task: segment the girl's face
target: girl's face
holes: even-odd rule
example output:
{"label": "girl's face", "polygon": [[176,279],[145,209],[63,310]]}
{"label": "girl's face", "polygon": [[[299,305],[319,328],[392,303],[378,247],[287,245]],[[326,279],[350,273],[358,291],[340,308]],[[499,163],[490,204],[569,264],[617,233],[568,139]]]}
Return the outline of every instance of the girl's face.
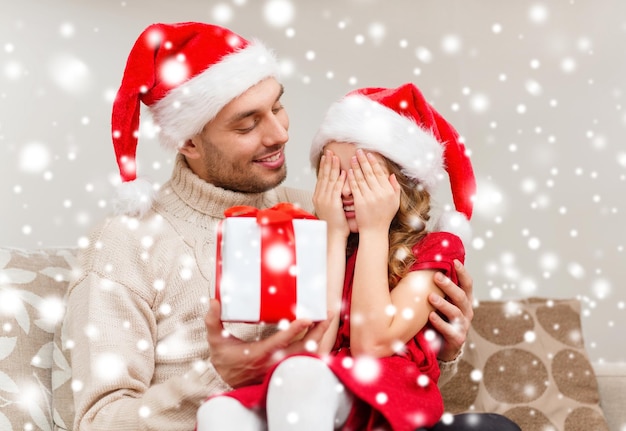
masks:
{"label": "girl's face", "polygon": [[[352,159],[356,154],[357,147],[352,143],[332,141],[325,145],[325,149],[330,150],[333,154],[339,158],[340,164],[340,170],[348,172],[352,167]],[[350,232],[354,233],[358,232],[353,196],[347,179],[343,185],[341,194],[342,198],[343,209],[349,226]],[[384,171],[389,175],[391,175],[383,158],[379,153],[372,152],[380,163]]]}

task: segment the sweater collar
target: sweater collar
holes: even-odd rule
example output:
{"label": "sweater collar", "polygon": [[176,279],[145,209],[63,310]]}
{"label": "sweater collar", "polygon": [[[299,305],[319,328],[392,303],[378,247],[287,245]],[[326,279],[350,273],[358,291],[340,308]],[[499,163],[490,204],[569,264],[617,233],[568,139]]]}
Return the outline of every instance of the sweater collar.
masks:
{"label": "sweater collar", "polygon": [[[223,189],[207,182],[196,175],[189,167],[184,157],[179,153],[176,157],[173,173],[171,178],[164,186],[162,191],[164,200],[171,200],[176,195],[190,209],[212,217],[223,218],[225,210],[233,206],[245,205],[261,208],[267,207],[268,193],[244,193]],[[185,217],[180,212],[183,208],[176,208],[178,217]]]}

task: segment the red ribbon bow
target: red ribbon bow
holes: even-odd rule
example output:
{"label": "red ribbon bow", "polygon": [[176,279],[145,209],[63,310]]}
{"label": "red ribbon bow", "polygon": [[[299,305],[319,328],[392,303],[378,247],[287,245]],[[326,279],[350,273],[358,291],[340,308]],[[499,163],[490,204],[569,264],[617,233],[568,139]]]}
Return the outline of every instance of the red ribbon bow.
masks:
{"label": "red ribbon bow", "polygon": [[275,223],[280,223],[290,221],[294,219],[318,219],[314,215],[307,212],[292,203],[285,202],[281,202],[270,208],[264,209],[260,209],[250,206],[234,206],[227,209],[223,214],[227,217],[256,217],[258,224],[263,225]]}

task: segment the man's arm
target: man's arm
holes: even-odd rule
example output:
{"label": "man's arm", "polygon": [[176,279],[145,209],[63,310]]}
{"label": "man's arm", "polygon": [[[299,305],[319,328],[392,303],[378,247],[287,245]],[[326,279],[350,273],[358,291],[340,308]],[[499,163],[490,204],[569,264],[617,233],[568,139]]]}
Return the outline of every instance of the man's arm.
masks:
{"label": "man's arm", "polygon": [[83,386],[74,393],[76,411],[75,430],[120,430],[137,431],[155,429],[194,429],[196,407],[210,394],[223,392],[230,389],[208,362],[198,361],[178,368],[170,377],[155,385],[153,380],[158,348],[154,343],[156,339],[156,325],[153,319],[150,304],[122,285],[93,274],[88,275],[71,290],[65,323],[68,335],[75,345],[70,349],[74,384]]}

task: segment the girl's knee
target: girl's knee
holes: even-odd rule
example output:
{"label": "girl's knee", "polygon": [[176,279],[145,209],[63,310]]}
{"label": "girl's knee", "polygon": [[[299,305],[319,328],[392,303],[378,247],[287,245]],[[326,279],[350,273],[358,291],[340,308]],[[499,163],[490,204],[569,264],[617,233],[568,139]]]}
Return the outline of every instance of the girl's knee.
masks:
{"label": "girl's knee", "polygon": [[352,405],[352,397],[345,389],[343,385],[324,361],[318,358],[307,356],[293,356],[285,360],[278,365],[271,377],[267,395],[267,416],[270,429],[284,431],[317,431],[321,429],[337,429],[345,422]]}
{"label": "girl's knee", "polygon": [[198,410],[196,415],[197,421],[197,431],[231,431],[235,429],[239,430],[254,431],[261,431],[266,429],[265,424],[257,414],[249,410],[245,407],[237,400],[228,396],[219,396],[210,399],[203,403]]}
{"label": "girl's knee", "polygon": [[276,377],[283,379],[291,378],[292,376],[300,381],[304,378],[308,377],[314,379],[326,376],[334,378],[334,375],[325,362],[318,358],[307,356],[294,356],[284,360],[278,365],[273,374],[272,379]]}
{"label": "girl's knee", "polygon": [[219,420],[223,415],[219,413],[224,411],[224,409],[229,410],[233,408],[230,401],[235,402],[237,401],[228,397],[216,397],[208,400],[203,403],[196,412],[197,426],[197,431],[200,431],[218,429],[219,424]]}

